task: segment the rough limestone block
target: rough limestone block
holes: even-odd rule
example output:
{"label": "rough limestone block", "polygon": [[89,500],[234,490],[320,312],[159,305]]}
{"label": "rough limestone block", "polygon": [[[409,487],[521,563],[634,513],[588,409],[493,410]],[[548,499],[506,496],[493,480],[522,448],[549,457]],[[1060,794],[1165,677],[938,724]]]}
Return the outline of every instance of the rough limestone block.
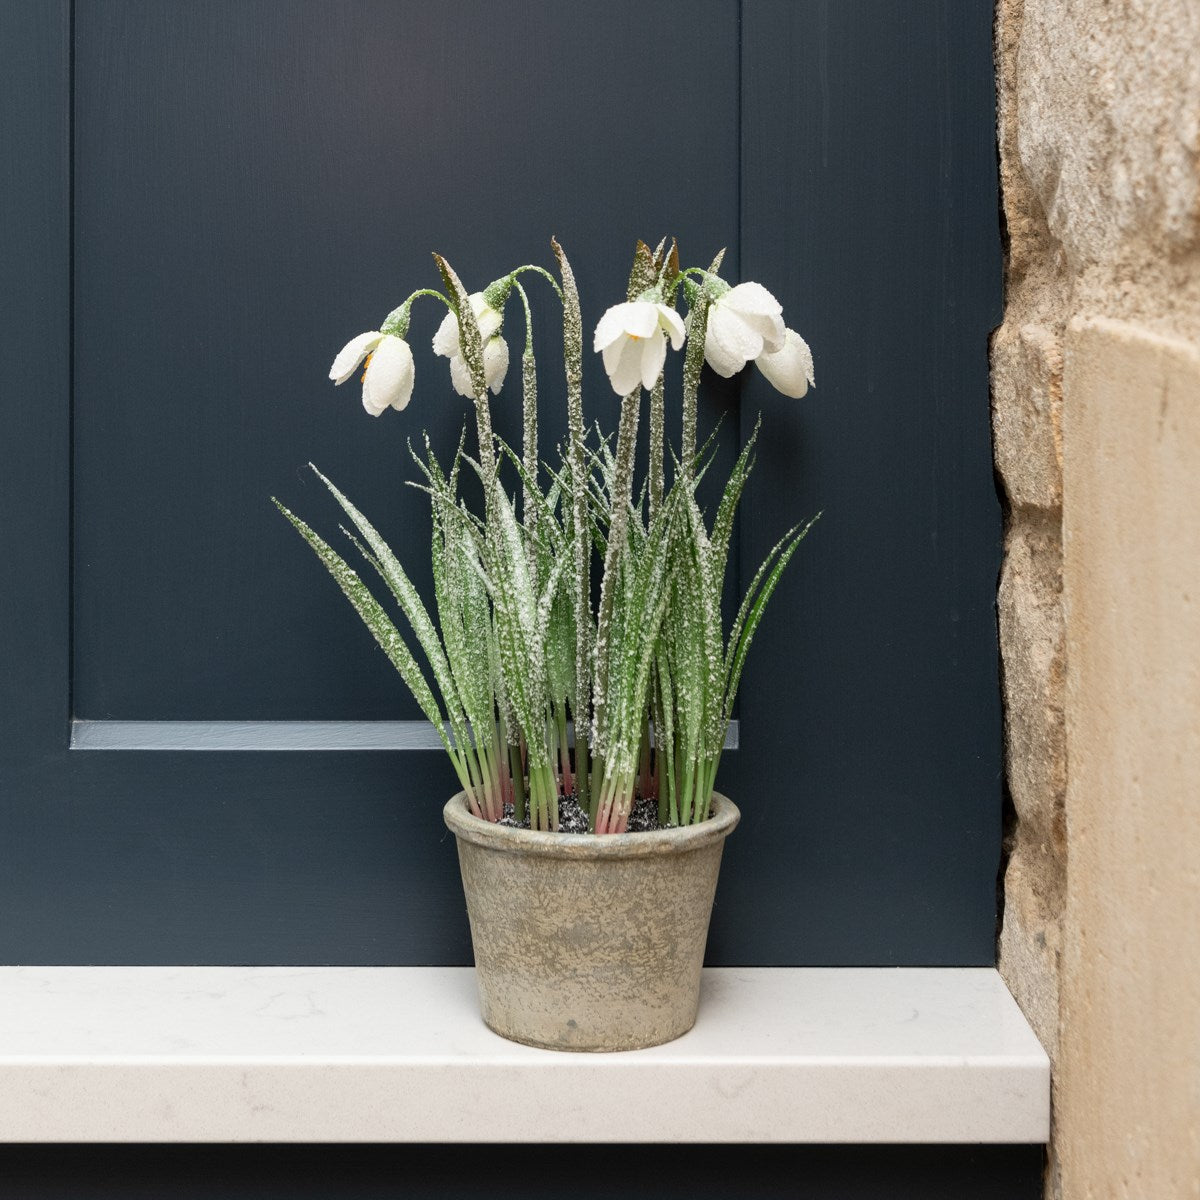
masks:
{"label": "rough limestone block", "polygon": [[1200,238],[1200,6],[1193,0],[1140,0],[1136,3],[1099,3],[1095,0],[1024,0],[1017,65],[1017,139],[1021,162],[1045,213],[1051,234],[1063,244],[1075,272],[1095,262],[1116,260],[1123,242],[1139,241],[1180,251]]}
{"label": "rough limestone block", "polygon": [[1060,342],[1050,329],[1033,323],[1016,328],[1007,323],[998,330],[992,342],[992,416],[996,464],[1012,507],[1060,508],[1061,502],[1061,386],[1062,358]]}
{"label": "rough limestone block", "polygon": [[1005,732],[1010,792],[1018,818],[1004,880],[1005,906],[999,945],[999,968],[1043,1045],[1054,1059],[1058,1040],[1060,923],[1066,884],[1066,848],[1064,803],[1067,770],[1064,721],[1065,647],[1061,605],[1061,543],[1057,512],[1024,514],[1019,509],[1009,531],[999,597],[999,617],[1006,719]]}
{"label": "rough limestone block", "polygon": [[1059,1010],[1059,975],[1061,940],[1061,927],[1057,911],[1051,912],[1042,891],[1046,865],[1028,852],[1028,846],[1018,843],[1009,860],[1004,879],[1005,901],[1004,916],[999,942],[998,969],[1053,1063],[1057,1057]]}
{"label": "rough limestone block", "polygon": [[1064,1198],[1109,1197],[1151,1200],[1200,1196],[1200,506],[1200,348],[1124,323],[1097,319],[1072,323],[1067,337],[1064,379],[1064,596],[1069,672],[1067,690],[1069,872],[1063,947],[1061,1052],[1057,1068],[1057,1142]]}
{"label": "rough limestone block", "polygon": [[[1018,837],[1037,849],[1048,871],[1059,871],[1064,852],[1063,802],[1066,788],[1066,751],[1064,718],[1065,648],[1060,594],[1061,548],[1056,520],[1039,523],[1017,521],[1010,529],[999,594],[999,622],[1006,718],[1006,739],[1010,790],[1018,818]],[[1056,878],[1046,880],[1047,895],[1062,883]]]}

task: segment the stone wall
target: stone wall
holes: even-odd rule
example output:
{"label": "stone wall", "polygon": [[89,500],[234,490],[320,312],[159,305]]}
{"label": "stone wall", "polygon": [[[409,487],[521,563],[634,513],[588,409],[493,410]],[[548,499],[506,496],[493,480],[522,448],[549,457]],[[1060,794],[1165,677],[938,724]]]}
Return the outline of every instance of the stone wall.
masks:
{"label": "stone wall", "polygon": [[997,468],[1009,507],[999,606],[1011,812],[1000,949],[1000,969],[1054,1061],[1054,1130],[1046,1193],[1067,1199],[1200,1197],[1200,533],[1200,0],[1000,0],[997,10],[999,141],[1008,252],[1006,313],[992,346],[993,416]]}

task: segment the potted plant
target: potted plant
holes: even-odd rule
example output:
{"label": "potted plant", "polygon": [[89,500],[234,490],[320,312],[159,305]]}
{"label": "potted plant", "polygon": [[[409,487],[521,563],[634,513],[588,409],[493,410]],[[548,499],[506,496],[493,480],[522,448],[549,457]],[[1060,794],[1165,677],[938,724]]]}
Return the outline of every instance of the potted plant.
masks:
{"label": "potted plant", "polygon": [[[470,295],[448,263],[435,254],[445,291],[418,289],[373,330],[352,339],[336,357],[329,376],[339,385],[363,369],[363,406],[373,415],[407,406],[414,387],[414,359],[408,340],[414,303],[434,298],[447,309],[432,341],[435,354],[448,358],[454,389],[475,403],[475,455],[462,440],[450,466],[443,468],[428,445],[413,455],[432,508],[433,613],[379,533],[332,482],[318,473],[350,521],[347,537],[398,608],[424,657],[424,667],[363,577],[299,517],[274,501],[322,560],[436,728],[462,787],[443,812],[457,840],[485,1022],[506,1038],[558,1049],[615,1050],[657,1044],[685,1033],[695,1021],[703,956],[723,841],[740,819],[737,807],[713,789],[745,657],[768,600],[809,525],[787,531],[757,571],[728,630],[723,627],[720,600],[737,505],[751,471],[756,430],[734,465],[715,514],[707,521],[694,493],[711,457],[696,445],[697,394],[704,362],[728,378],[753,360],[780,392],[800,398],[813,382],[811,354],[801,337],[784,326],[779,303],[758,283],[731,285],[720,276],[722,253],[706,268],[681,269],[676,246],[638,244],[625,301],[606,310],[595,329],[594,346],[622,403],[615,439],[585,426],[582,394],[583,322],[572,268],[555,240],[558,273],[523,265]],[[526,279],[548,281],[562,306],[568,439],[554,464],[539,459],[537,374]],[[515,297],[524,311],[523,442],[519,453],[494,436],[488,392],[499,393],[509,368],[504,314]],[[666,443],[663,368],[669,346],[684,351],[681,443],[676,454]],[[648,477],[634,479],[642,389],[650,392]],[[479,477],[483,511],[473,511],[461,495],[464,472]]]}

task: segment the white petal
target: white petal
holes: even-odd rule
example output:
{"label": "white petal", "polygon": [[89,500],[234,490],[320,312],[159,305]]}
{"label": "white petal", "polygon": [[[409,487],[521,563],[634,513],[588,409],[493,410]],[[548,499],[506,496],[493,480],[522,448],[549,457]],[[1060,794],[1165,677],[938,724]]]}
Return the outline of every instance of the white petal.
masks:
{"label": "white petal", "polygon": [[614,360],[610,370],[608,360],[605,364],[609,374],[610,382],[615,392],[620,396],[624,396],[634,391],[640,385],[641,377],[642,353],[647,340],[626,338],[615,344],[619,351]]}
{"label": "white petal", "polygon": [[763,350],[768,353],[774,353],[779,351],[783,348],[785,340],[785,327],[781,316],[769,316],[751,315],[743,318],[747,326],[753,330],[761,338],[763,345]]}
{"label": "white petal", "polygon": [[329,378],[339,385],[346,381],[354,373],[365,356],[371,352],[385,335],[377,331],[371,331],[358,335],[345,345],[335,358],[329,373]]}
{"label": "white petal", "polygon": [[718,374],[727,378],[735,374],[743,368],[748,360],[756,358],[763,350],[762,338],[746,325],[738,315],[718,301],[711,305],[708,314],[705,344],[706,359]]}
{"label": "white petal", "polygon": [[636,301],[628,304],[624,319],[626,332],[632,337],[640,339],[649,338],[657,332],[660,322],[659,310],[660,306],[650,301]]}
{"label": "white petal", "polygon": [[815,386],[815,381],[811,351],[805,341],[794,330],[786,329],[784,347],[776,353],[764,353],[756,360],[759,368],[771,384],[784,395],[794,398],[802,398],[810,386]]}
{"label": "white petal", "polygon": [[412,393],[415,375],[411,349],[405,341],[396,336],[384,336],[373,353],[364,375],[364,405],[370,413],[390,406],[402,410],[408,403]]}
{"label": "white petal", "polygon": [[447,311],[432,340],[432,347],[435,354],[444,357],[451,357],[457,354],[459,349],[459,329],[457,319],[453,312]]}
{"label": "white petal", "polygon": [[473,313],[480,331],[481,341],[485,343],[500,331],[503,321],[502,314],[488,304],[482,293],[475,293],[470,298]]}
{"label": "white petal", "polygon": [[605,346],[601,352],[604,366],[610,380],[619,363],[622,353],[628,344],[630,340],[622,336]]}
{"label": "white petal", "polygon": [[[435,354],[451,358],[460,355],[460,332],[457,316],[448,311],[435,334],[432,343]],[[502,325],[503,315],[486,303],[483,293],[476,293],[468,297],[484,344],[498,333]],[[469,390],[460,394],[469,396],[474,394]],[[465,364],[459,367],[460,374],[465,368]],[[452,366],[452,379],[455,372]]]}
{"label": "white petal", "polygon": [[666,338],[660,333],[656,332],[652,337],[643,340],[640,344],[642,348],[640,363],[642,385],[648,390],[652,389],[663,369],[666,355]]}
{"label": "white petal", "polygon": [[773,353],[783,349],[785,332],[781,305],[770,292],[759,284],[752,282],[746,282],[733,288],[718,299],[717,304],[735,314],[763,340],[763,348],[768,352]]}
{"label": "white petal", "polygon": [[685,336],[685,329],[683,320],[673,308],[660,304],[656,306],[658,313],[658,323],[670,335],[672,349],[679,350],[683,343]]}
{"label": "white petal", "polygon": [[594,338],[594,350],[598,352],[613,343],[623,334],[639,338],[648,338],[658,328],[659,318],[656,304],[644,301],[620,303],[607,310],[596,327]]}
{"label": "white petal", "polygon": [[494,394],[498,394],[502,388],[509,364],[509,352],[507,344],[501,336],[494,336],[485,344],[483,356],[486,382]]}
{"label": "white petal", "polygon": [[364,379],[362,400],[364,408],[368,414],[377,417],[381,415],[387,409],[388,405],[377,406],[372,400],[365,380]]}
{"label": "white petal", "polygon": [[625,304],[620,304],[611,307],[604,313],[597,325],[594,334],[594,352],[601,352],[614,345],[624,333],[624,327],[623,323]]}
{"label": "white petal", "polygon": [[782,312],[782,307],[775,297],[763,286],[755,282],[749,281],[737,285],[721,296],[719,302],[728,306],[735,311],[747,315],[780,316]]}
{"label": "white petal", "polygon": [[745,365],[745,360],[735,355],[731,356],[724,351],[712,338],[706,338],[705,349],[705,360],[715,373],[724,378],[730,378],[738,373]]}
{"label": "white petal", "polygon": [[460,354],[456,354],[450,358],[450,368],[452,384],[458,394],[466,398],[473,398],[474,391],[470,373],[464,358]]}

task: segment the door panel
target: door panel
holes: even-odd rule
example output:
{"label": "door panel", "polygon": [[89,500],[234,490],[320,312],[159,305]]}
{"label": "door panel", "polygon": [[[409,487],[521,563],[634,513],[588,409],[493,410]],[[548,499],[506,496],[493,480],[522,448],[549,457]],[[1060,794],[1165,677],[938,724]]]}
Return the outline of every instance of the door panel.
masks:
{"label": "door panel", "polygon": [[[6,580],[0,590],[0,960],[31,962],[457,963],[470,957],[454,851],[439,817],[453,774],[437,752],[70,750],[71,721],[367,721],[414,718],[417,710],[314,559],[268,504],[272,492],[332,534],[337,512],[302,469],[313,458],[380,524],[424,588],[428,521],[404,444],[425,429],[446,454],[467,414],[440,361],[418,350],[418,393],[406,413],[366,418],[352,383],[335,392],[324,377],[335,349],[433,274],[428,250],[441,249],[476,288],[516,261],[546,261],[552,232],[572,253],[590,322],[621,293],[632,239],[676,232],[689,262],[729,244],[729,271],[769,285],[815,350],[818,387],[804,402],[784,401],[751,372],[741,386],[705,379],[705,427],[723,417],[722,471],[761,408],[765,431],[741,527],[737,567],[743,582],[786,526],[824,511],[775,596],[744,682],[740,748],[727,754],[720,781],[746,815],[727,852],[709,954],[720,963],[991,963],[1000,836],[1000,730],[993,607],[1001,525],[991,475],[986,342],[1000,305],[989,5],[744,1],[559,4],[84,0],[4,10],[23,51],[0,76],[17,116],[5,125],[7,268],[0,335],[12,385],[0,395],[12,463],[0,476]],[[546,401],[562,366],[551,307],[534,287]],[[613,427],[617,401],[589,354],[586,415]],[[499,430],[518,434],[516,378],[494,406]],[[560,405],[545,403],[544,453],[562,436]],[[439,316],[417,313],[418,348]],[[509,345],[524,334],[514,307]]]}
{"label": "door panel", "polygon": [[[691,6],[690,34],[670,46],[710,82],[687,98],[672,79],[659,39],[630,31],[679,24],[686,5],[609,4],[602,22],[564,5],[372,2],[82,0],[75,27],[75,716],[95,719],[381,719],[420,716],[381,653],[364,653],[365,635],[267,500],[271,493],[336,533],[335,510],[302,465],[312,458],[370,514],[423,585],[428,583],[428,517],[423,495],[401,485],[416,475],[405,444],[427,429],[445,459],[469,413],[428,343],[444,313],[427,300],[414,311],[419,387],[408,412],[367,420],[352,383],[335,392],[326,377],[334,353],[350,336],[375,325],[413,288],[439,283],[430,250],[445,252],[474,290],[519,262],[550,263],[549,236],[555,232],[576,262],[590,320],[622,290],[633,240],[671,230],[697,260],[737,236],[738,90],[737,6],[724,0]],[[549,397],[561,376],[561,330],[535,278],[537,348]],[[495,405],[499,431],[519,439],[521,314],[514,297],[506,330],[514,358],[509,387]],[[611,425],[616,403],[590,354],[591,413]],[[549,419],[542,435],[548,453],[562,431]]]}

